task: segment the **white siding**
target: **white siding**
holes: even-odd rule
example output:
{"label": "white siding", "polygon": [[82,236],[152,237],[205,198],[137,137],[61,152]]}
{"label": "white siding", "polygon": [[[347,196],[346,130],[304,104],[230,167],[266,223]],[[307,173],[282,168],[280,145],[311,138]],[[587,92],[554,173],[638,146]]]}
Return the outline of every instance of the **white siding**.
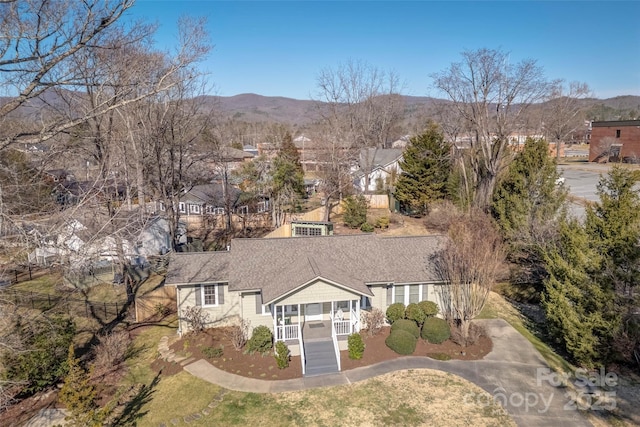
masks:
{"label": "white siding", "polygon": [[266,326],[273,332],[273,318],[271,314],[267,311],[268,314],[264,315],[256,313],[256,298],[257,294],[254,293],[250,294],[242,294],[242,315],[244,319],[250,321],[250,329],[251,331],[256,327],[261,325]]}
{"label": "white siding", "polygon": [[[235,292],[229,292],[227,284],[222,284],[218,292],[224,292],[223,303],[217,306],[211,307],[202,307],[204,312],[209,315],[209,321],[206,326],[208,327],[219,326],[226,326],[237,322],[241,314],[241,299],[239,293]],[[196,305],[196,292],[200,292],[200,288],[193,286],[178,286],[177,293],[177,301],[179,317],[180,322],[179,327],[181,332],[188,332],[189,328],[182,315],[183,310]]]}

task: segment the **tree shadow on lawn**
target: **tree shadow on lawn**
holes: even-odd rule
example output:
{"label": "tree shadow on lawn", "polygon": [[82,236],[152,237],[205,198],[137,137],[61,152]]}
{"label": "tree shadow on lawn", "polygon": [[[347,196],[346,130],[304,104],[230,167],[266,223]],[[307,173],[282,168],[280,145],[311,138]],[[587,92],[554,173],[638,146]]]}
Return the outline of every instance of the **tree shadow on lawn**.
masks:
{"label": "tree shadow on lawn", "polygon": [[[134,393],[126,397],[124,401],[120,397],[117,402],[116,414],[110,422],[110,425],[136,425],[138,421],[148,413],[148,411],[143,411],[142,409],[144,405],[150,402],[160,380],[161,372],[159,372],[154,378],[149,385],[143,385]],[[117,409],[122,408],[121,411]]]}

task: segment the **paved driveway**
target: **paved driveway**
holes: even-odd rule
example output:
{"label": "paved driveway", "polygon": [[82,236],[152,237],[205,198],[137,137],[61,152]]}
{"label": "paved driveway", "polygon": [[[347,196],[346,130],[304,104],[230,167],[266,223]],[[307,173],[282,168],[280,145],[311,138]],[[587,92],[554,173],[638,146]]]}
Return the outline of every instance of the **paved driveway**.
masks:
{"label": "paved driveway", "polygon": [[[480,320],[493,342],[493,350],[481,361],[440,361],[422,357],[405,357],[335,374],[280,381],[259,380],[236,376],[220,370],[202,359],[183,368],[193,375],[226,388],[239,391],[263,393],[294,391],[318,387],[345,385],[399,370],[410,369],[436,369],[458,375],[478,385],[501,403],[519,426],[524,427],[567,426],[578,427],[591,425],[577,410],[566,390],[552,384],[555,378],[538,351],[527,340],[505,321],[501,319]],[[486,396],[470,393],[459,405],[486,405]]]}

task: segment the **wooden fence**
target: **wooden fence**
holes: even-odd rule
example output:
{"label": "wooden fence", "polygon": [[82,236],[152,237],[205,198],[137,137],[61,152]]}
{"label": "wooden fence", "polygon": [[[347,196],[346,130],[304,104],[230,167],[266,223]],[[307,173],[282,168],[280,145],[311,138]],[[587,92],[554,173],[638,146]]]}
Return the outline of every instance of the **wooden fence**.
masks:
{"label": "wooden fence", "polygon": [[166,314],[167,311],[174,311],[177,307],[176,287],[161,287],[149,292],[142,296],[135,299],[135,314],[136,322],[141,322],[157,314]]}

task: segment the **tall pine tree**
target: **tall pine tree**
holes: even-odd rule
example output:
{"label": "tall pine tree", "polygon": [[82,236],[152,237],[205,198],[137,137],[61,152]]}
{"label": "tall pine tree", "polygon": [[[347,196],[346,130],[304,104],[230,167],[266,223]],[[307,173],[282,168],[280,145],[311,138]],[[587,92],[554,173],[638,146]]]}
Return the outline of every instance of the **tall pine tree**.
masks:
{"label": "tall pine tree", "polygon": [[556,167],[556,162],[549,154],[547,142],[543,139],[528,138],[522,151],[517,154],[496,187],[492,203],[491,211],[502,232],[503,237],[507,244],[508,258],[521,268],[514,270],[514,280],[527,286],[534,283],[536,292],[532,297],[536,300],[542,288],[541,283],[546,275],[544,267],[543,255],[545,248],[555,240],[559,221],[563,214],[568,190],[562,185],[557,184],[560,175]]}
{"label": "tall pine tree", "polygon": [[542,304],[545,310],[547,327],[550,334],[576,362],[590,368],[606,357],[619,318],[612,310],[614,305],[612,293],[595,280],[594,276],[601,267],[603,260],[598,251],[593,249],[589,237],[577,219],[560,221],[560,234],[557,247],[546,252],[546,262],[549,275],[544,284],[546,290],[542,296]]}
{"label": "tall pine tree", "polygon": [[447,194],[447,184],[452,167],[451,158],[451,145],[445,141],[443,134],[436,124],[430,124],[422,134],[412,137],[403,155],[403,160],[400,164],[402,172],[397,182],[394,195],[404,209],[415,213],[424,214],[428,212],[429,204],[436,200],[445,198]]}

